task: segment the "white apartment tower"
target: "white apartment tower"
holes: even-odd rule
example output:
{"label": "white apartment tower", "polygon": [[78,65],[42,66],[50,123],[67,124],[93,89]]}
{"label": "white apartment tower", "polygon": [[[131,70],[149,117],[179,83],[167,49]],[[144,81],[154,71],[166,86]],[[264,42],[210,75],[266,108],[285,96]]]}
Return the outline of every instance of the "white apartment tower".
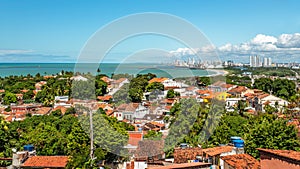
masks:
{"label": "white apartment tower", "polygon": [[259,56],[255,55],[257,56],[250,56],[250,67],[258,67],[262,66],[261,62],[260,61]]}
{"label": "white apartment tower", "polygon": [[265,57],[264,59],[263,66],[266,67],[271,67],[272,66],[272,62],[270,57],[268,58]]}

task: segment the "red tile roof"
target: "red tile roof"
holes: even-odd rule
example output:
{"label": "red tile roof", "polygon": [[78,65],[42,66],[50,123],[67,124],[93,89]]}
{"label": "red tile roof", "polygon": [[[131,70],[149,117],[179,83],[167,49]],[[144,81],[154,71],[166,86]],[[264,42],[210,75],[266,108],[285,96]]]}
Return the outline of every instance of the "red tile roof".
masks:
{"label": "red tile roof", "polygon": [[140,142],[143,138],[143,134],[142,132],[130,131],[132,132],[128,132],[129,136],[128,143],[129,144],[133,146],[138,146],[139,140]]}
{"label": "red tile roof", "polygon": [[152,121],[154,122],[149,122],[152,124],[158,127],[164,127],[165,125],[166,124],[162,124],[157,122]]}
{"label": "red tile roof", "polygon": [[119,105],[116,109],[118,110],[116,111],[134,111],[138,108],[139,104],[140,103],[131,103],[127,104],[123,104]]}
{"label": "red tile roof", "polygon": [[105,76],[104,76],[100,79],[102,80],[106,83],[110,83],[112,80],[109,78]]}
{"label": "red tile roof", "polygon": [[180,169],[189,168],[196,167],[205,166],[209,167],[211,165],[210,163],[194,162],[192,163],[188,163],[176,164],[165,166],[153,167],[149,167],[149,169]]}
{"label": "red tile roof", "polygon": [[110,95],[106,95],[104,96],[98,96],[97,98],[102,101],[108,101],[113,97]]}
{"label": "red tile roof", "polygon": [[66,113],[67,109],[66,107],[62,106],[57,106],[57,107],[53,109],[53,111],[60,110],[61,110],[61,113],[64,114]]}
{"label": "red tile roof", "polygon": [[256,159],[251,156],[247,154],[239,154],[237,155],[233,155],[223,156],[220,158],[226,162],[224,163],[226,163],[231,166],[235,168],[236,169],[260,169],[260,163]]}
{"label": "red tile roof", "polygon": [[154,78],[149,81],[149,83],[151,83],[156,82],[161,83],[169,78],[160,77],[162,78]]}
{"label": "red tile roof", "polygon": [[229,89],[228,88],[234,87],[233,86],[235,85],[229,84],[222,84],[221,87]]}
{"label": "red tile roof", "polygon": [[208,90],[197,90],[196,92],[201,95],[206,94],[212,94],[212,91]]}
{"label": "red tile roof", "polygon": [[48,114],[52,108],[50,107],[42,107],[37,111],[36,110],[35,114],[44,115]]}
{"label": "red tile roof", "polygon": [[30,90],[24,89],[23,90],[19,90],[24,93],[25,93],[29,91]]}
{"label": "red tile roof", "polygon": [[4,119],[7,120],[5,121],[12,122],[13,116],[14,115],[10,115]]}
{"label": "red tile roof", "polygon": [[166,111],[167,110],[169,110],[173,107],[171,106],[165,106]]}
{"label": "red tile roof", "polygon": [[270,95],[266,93],[256,96],[260,99],[262,99]]}
{"label": "red tile roof", "polygon": [[288,158],[294,160],[300,161],[300,152],[295,151],[291,150],[277,150],[269,149],[257,148],[257,150],[268,153],[283,157]]}
{"label": "red tile roof", "polygon": [[175,102],[175,99],[164,99],[163,103],[172,104]]}
{"label": "red tile roof", "polygon": [[23,167],[29,167],[34,168],[38,167],[49,168],[62,168],[66,167],[66,166],[68,162],[68,156],[33,156],[26,160],[22,166]]}
{"label": "red tile roof", "polygon": [[192,148],[187,148],[183,149],[179,148],[175,148],[174,151],[173,156],[174,154],[174,163],[186,163],[189,161],[187,160],[192,160],[196,159],[196,156],[201,155],[202,155],[203,151],[202,152],[202,148],[198,147],[194,147]]}
{"label": "red tile roof", "polygon": [[218,146],[220,147],[215,147],[211,148],[203,149],[203,152],[210,156],[213,156],[218,155],[222,153],[229,152],[231,152],[233,148],[233,146]]}
{"label": "red tile roof", "polygon": [[237,87],[232,89],[227,92],[231,93],[241,93],[247,90],[248,89],[244,86],[239,86]]}

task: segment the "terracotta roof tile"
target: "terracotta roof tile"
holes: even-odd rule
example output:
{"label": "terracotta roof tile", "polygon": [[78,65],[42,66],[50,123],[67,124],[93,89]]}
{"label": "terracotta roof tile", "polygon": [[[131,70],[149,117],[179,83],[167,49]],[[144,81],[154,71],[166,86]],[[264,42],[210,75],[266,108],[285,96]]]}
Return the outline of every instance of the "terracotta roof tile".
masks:
{"label": "terracotta roof tile", "polygon": [[106,83],[109,83],[113,80],[105,76],[104,76],[100,79],[102,80]]}
{"label": "terracotta roof tile", "polygon": [[248,89],[244,86],[237,86],[237,87],[232,89],[227,92],[231,93],[241,93],[247,90]]}
{"label": "terracotta roof tile", "polygon": [[24,162],[23,167],[29,167],[36,168],[34,167],[53,168],[66,167],[66,166],[68,162],[68,156],[32,156]]}
{"label": "terracotta roof tile", "polygon": [[257,150],[264,152],[265,152],[279,156],[288,158],[294,160],[300,161],[300,152],[295,151],[291,150],[277,150],[269,149],[257,148]]}
{"label": "terracotta roof tile", "polygon": [[193,148],[184,148],[186,149],[176,148],[174,150],[174,163],[185,163],[189,161],[187,160],[192,160],[196,159],[196,156],[201,155],[202,155],[203,152],[202,149],[203,148],[197,147]]}
{"label": "terracotta roof tile", "polygon": [[256,96],[260,99],[264,98],[270,95],[266,93]]}
{"label": "terracotta roof tile", "polygon": [[260,163],[256,159],[251,156],[247,154],[237,154],[239,155],[234,155],[222,156],[221,159],[223,160],[229,165],[233,167],[235,168],[233,169],[260,169]]}
{"label": "terracotta roof tile", "polygon": [[164,127],[165,125],[166,124],[162,124],[157,122],[152,121],[154,122],[149,122],[152,124],[158,127]]}
{"label": "terracotta roof tile", "polygon": [[173,107],[171,106],[165,106],[166,111],[167,110],[169,110]]}
{"label": "terracotta roof tile", "polygon": [[132,131],[131,133],[129,130],[128,134],[129,134],[128,144],[132,145],[133,146],[138,146],[139,140],[140,142],[143,138],[143,133],[141,132]]}
{"label": "terracotta roof tile", "polygon": [[35,113],[35,114],[44,115],[49,113],[52,108],[50,107],[42,107],[36,112]]}
{"label": "terracotta roof tile", "polygon": [[212,91],[208,90],[197,90],[196,92],[201,95],[206,94],[212,94]]}
{"label": "terracotta roof tile", "polygon": [[144,157],[151,157],[156,156],[160,154],[164,154],[163,147],[164,149],[164,141],[162,140],[143,140],[138,143],[138,147],[136,152],[135,157],[139,159],[139,158]]}
{"label": "terracotta roof tile", "polygon": [[149,81],[149,83],[151,83],[156,82],[161,83],[169,78],[160,77],[162,78],[154,78]]}
{"label": "terracotta roof tile", "polygon": [[163,103],[172,104],[177,100],[174,99],[164,99]]}
{"label": "terracotta roof tile", "polygon": [[98,96],[97,98],[102,101],[108,101],[113,97],[110,95],[106,95],[104,96]]}
{"label": "terracotta roof tile", "polygon": [[229,152],[231,152],[233,148],[233,146],[218,146],[220,147],[215,147],[211,148],[203,149],[203,153],[204,152],[210,156],[213,156],[218,155],[222,153]]}
{"label": "terracotta roof tile", "polygon": [[64,114],[66,113],[67,108],[66,108],[63,106],[57,106],[57,107],[53,109],[53,111],[60,110],[61,110],[61,113]]}
{"label": "terracotta roof tile", "polygon": [[208,167],[212,164],[209,163],[195,162],[191,163],[188,163],[176,164],[164,166],[154,167],[149,167],[149,169],[179,169],[188,168],[197,167],[204,166]]}

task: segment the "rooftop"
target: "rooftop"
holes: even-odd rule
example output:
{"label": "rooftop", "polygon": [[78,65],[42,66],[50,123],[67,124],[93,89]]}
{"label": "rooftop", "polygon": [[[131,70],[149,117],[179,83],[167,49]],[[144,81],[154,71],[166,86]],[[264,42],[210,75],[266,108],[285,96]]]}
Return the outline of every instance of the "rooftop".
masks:
{"label": "rooftop", "polygon": [[149,169],[181,169],[186,168],[199,167],[203,166],[204,167],[208,167],[212,164],[208,163],[194,162],[192,163],[188,163],[176,164],[165,166],[153,167],[149,167]]}
{"label": "rooftop", "polygon": [[300,161],[300,152],[295,151],[291,150],[277,150],[269,149],[257,148],[257,150],[261,151],[259,152],[264,152],[279,156],[287,158],[298,161]]}
{"label": "rooftop", "polygon": [[258,161],[253,157],[247,154],[236,154],[238,155],[234,155],[222,156],[221,159],[223,160],[229,165],[235,168],[236,169],[259,169],[260,167],[259,161]]}
{"label": "rooftop", "polygon": [[176,148],[174,150],[174,163],[185,163],[189,161],[187,160],[192,160],[196,159],[197,154],[198,155],[202,155],[202,149],[199,147],[196,147],[192,148],[184,148],[186,149]]}
{"label": "rooftop", "polygon": [[22,166],[22,167],[26,167],[37,168],[37,167],[42,168],[40,167],[47,168],[62,168],[66,167],[66,166],[68,162],[68,156],[32,156],[26,160]]}
{"label": "rooftop", "polygon": [[209,155],[210,156],[214,156],[227,152],[231,152],[233,148],[233,146],[220,146],[218,147],[203,149],[203,152]]}
{"label": "rooftop", "polygon": [[151,83],[156,82],[161,83],[169,78],[160,77],[162,78],[154,78],[149,81],[149,83]]}
{"label": "rooftop", "polygon": [[97,98],[100,100],[104,101],[108,101],[113,98],[112,97],[111,95],[106,95],[104,96],[98,96]]}
{"label": "rooftop", "polygon": [[128,143],[129,144],[133,146],[138,146],[139,140],[140,142],[143,138],[143,134],[142,132],[130,131],[128,132],[129,136]]}

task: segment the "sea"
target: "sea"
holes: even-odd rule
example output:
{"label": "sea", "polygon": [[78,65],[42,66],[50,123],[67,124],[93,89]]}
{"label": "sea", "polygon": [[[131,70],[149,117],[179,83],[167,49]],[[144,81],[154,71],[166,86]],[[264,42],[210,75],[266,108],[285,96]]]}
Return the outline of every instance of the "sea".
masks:
{"label": "sea", "polygon": [[165,77],[172,78],[183,77],[204,76],[208,76],[216,74],[217,72],[209,70],[197,69],[193,69],[178,67],[171,65],[162,64],[140,63],[102,63],[98,64],[90,63],[0,63],[0,76],[5,77],[17,75],[18,76],[23,75],[25,76],[29,74],[34,75],[38,73],[41,75],[53,75],[58,74],[64,71],[80,72],[85,73],[89,72],[93,74],[98,74],[97,70],[99,69],[101,74],[105,74],[109,76],[113,74],[131,74],[131,75],[152,73],[155,74],[159,77]]}

